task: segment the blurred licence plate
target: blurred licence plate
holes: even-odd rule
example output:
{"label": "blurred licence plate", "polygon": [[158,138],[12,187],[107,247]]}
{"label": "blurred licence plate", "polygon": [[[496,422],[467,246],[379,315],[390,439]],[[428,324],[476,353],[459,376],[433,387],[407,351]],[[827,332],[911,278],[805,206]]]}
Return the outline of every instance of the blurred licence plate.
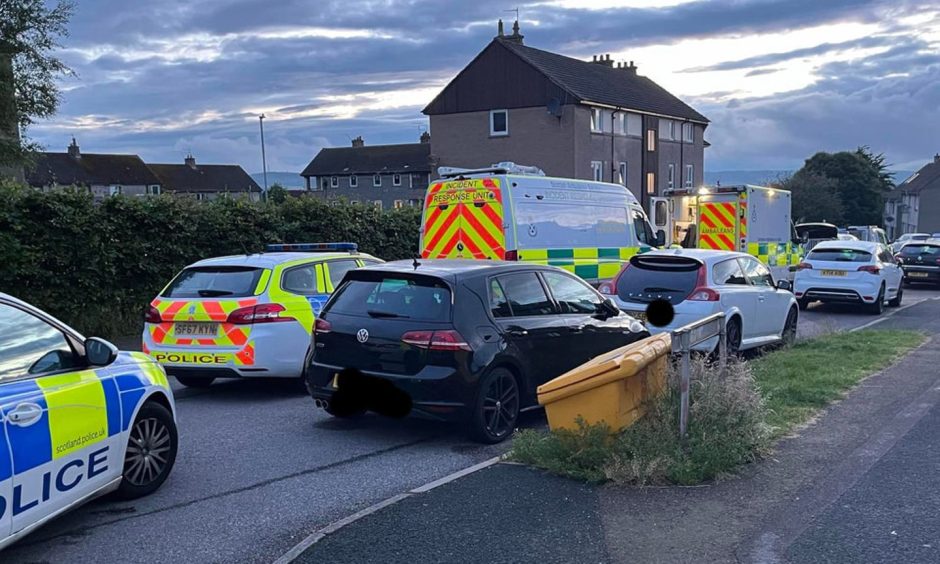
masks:
{"label": "blurred licence plate", "polygon": [[636,319],[642,323],[647,323],[647,317],[645,312],[628,311],[627,314]]}
{"label": "blurred licence plate", "polygon": [[930,275],[926,272],[909,272],[908,271],[907,276],[911,277],[924,278],[928,277]]}
{"label": "blurred licence plate", "polygon": [[215,337],[218,333],[218,323],[176,323],[174,326],[174,333],[176,337]]}
{"label": "blurred licence plate", "polygon": [[845,271],[841,270],[821,270],[821,274],[824,276],[845,276]]}

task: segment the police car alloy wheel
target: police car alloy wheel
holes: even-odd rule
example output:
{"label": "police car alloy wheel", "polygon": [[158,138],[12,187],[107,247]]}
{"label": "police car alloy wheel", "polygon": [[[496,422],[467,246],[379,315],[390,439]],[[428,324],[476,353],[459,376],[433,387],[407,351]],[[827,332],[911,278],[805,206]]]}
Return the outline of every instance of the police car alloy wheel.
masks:
{"label": "police car alloy wheel", "polygon": [[172,416],[166,408],[154,402],[147,402],[141,409],[131,429],[124,462],[123,479],[118,492],[119,496],[125,499],[132,499],[146,495],[158,489],[169,474],[175,462],[178,445],[178,436],[176,427]]}

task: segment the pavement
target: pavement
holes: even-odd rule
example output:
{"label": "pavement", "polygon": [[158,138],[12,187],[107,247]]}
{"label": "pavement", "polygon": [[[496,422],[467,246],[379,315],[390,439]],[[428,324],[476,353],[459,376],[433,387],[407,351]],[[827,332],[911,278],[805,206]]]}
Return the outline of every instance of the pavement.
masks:
{"label": "pavement", "polygon": [[[185,389],[174,382],[180,431],[180,452],[172,475],[156,494],[128,503],[105,499],[92,502],[47,525],[0,554],[0,561],[22,563],[79,561],[126,562],[272,562],[314,532],[367,507],[506,452],[510,445],[482,446],[468,441],[457,427],[416,420],[392,421],[373,415],[354,420],[334,420],[312,405],[312,400],[285,383],[257,380],[219,381],[207,389]],[[697,520],[685,532],[665,525],[677,517],[654,509],[663,499],[699,489],[627,490],[588,487],[525,468],[501,464],[428,492],[407,499],[361,521],[392,515],[400,538],[388,526],[364,537],[357,555],[347,531],[358,531],[359,521],[319,541],[308,555],[326,555],[324,562],[363,561],[395,552],[392,561],[409,554],[422,561],[435,561],[434,551],[446,546],[453,561],[569,561],[602,562],[635,549],[617,542],[620,537],[643,546],[627,525],[611,520],[613,514],[650,514],[661,531],[704,539],[697,546],[707,546],[710,541],[695,530],[711,530]],[[817,305],[801,315],[799,334],[803,337],[869,323],[878,318],[846,309]],[[890,309],[878,327],[903,326],[929,327],[940,318],[927,303],[904,309]],[[940,296],[938,291],[907,290],[904,305]],[[538,412],[524,415],[522,427],[544,428],[544,416]],[[704,505],[688,506],[679,514],[710,516],[707,499]],[[119,343],[129,348],[139,342],[134,336]],[[485,484],[463,493],[463,484]],[[845,437],[855,437],[856,430],[846,426]],[[463,533],[453,538],[451,523]],[[541,511],[547,493],[553,500]],[[562,548],[552,539],[566,539]]]}

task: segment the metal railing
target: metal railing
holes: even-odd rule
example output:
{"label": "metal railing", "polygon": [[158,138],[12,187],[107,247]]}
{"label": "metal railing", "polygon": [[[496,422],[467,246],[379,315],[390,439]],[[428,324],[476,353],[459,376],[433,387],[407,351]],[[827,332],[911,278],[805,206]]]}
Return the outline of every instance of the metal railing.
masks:
{"label": "metal railing", "polygon": [[680,365],[680,416],[679,420],[680,432],[680,437],[685,440],[688,428],[690,383],[691,369],[691,351],[694,346],[716,336],[719,338],[718,349],[719,374],[724,372],[727,360],[727,345],[725,319],[725,312],[719,312],[679,328],[671,332],[673,354],[681,354]]}

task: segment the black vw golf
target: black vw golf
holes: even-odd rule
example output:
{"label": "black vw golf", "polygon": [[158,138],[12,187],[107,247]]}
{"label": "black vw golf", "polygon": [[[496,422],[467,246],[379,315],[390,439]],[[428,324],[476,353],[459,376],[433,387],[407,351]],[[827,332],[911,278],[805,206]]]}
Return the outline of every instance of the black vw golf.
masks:
{"label": "black vw golf", "polygon": [[602,353],[648,336],[646,328],[574,275],[555,267],[491,261],[455,260],[395,261],[349,271],[316,321],[311,358],[306,375],[308,387],[318,406],[335,416],[344,417],[370,411],[400,417],[410,413],[435,419],[465,422],[472,437],[485,443],[499,442],[512,434],[520,411],[536,405],[536,387]]}

